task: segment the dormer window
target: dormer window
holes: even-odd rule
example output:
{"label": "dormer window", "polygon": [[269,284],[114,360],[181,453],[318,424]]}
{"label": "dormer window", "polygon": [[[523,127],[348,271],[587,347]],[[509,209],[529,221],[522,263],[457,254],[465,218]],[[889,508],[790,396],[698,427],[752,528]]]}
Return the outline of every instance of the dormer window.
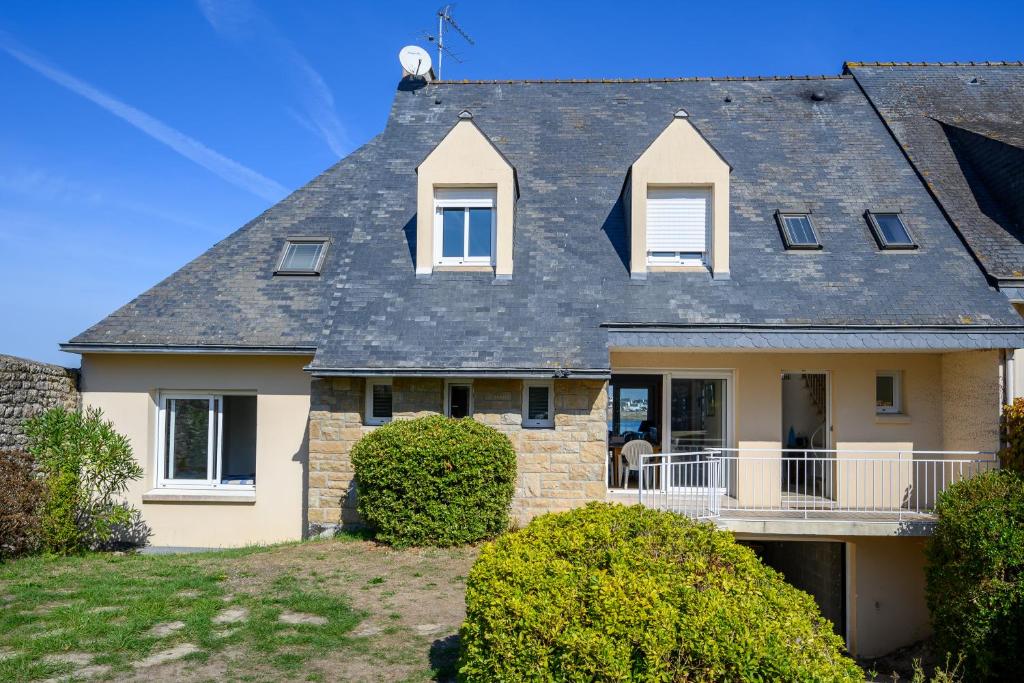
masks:
{"label": "dormer window", "polygon": [[700,266],[705,264],[708,240],[711,197],[710,188],[670,188],[652,187],[647,189],[647,260],[649,265],[683,265]]}
{"label": "dormer window", "polygon": [[882,249],[916,249],[918,245],[914,241],[909,232],[899,213],[894,212],[886,213],[876,213],[868,211],[866,216],[877,242]]}
{"label": "dormer window", "polygon": [[435,193],[435,210],[434,243],[435,265],[479,266],[493,266],[495,262],[494,246],[496,237],[495,202],[495,189],[437,189]]}
{"label": "dormer window", "polygon": [[796,249],[811,250],[820,249],[821,245],[809,214],[803,213],[787,213],[777,212],[776,217],[787,249]]}
{"label": "dormer window", "polygon": [[326,252],[327,241],[322,238],[290,238],[286,242],[274,275],[319,275]]}

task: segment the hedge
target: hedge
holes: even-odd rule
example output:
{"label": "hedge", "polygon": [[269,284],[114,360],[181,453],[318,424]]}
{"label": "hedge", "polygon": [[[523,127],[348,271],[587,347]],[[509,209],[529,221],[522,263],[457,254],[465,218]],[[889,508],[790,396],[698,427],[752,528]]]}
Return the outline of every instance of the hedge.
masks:
{"label": "hedge", "polygon": [[410,420],[397,420],[376,429],[362,438],[353,448],[351,456],[355,471],[358,510],[363,519],[374,529],[379,540],[398,546],[418,545],[451,546],[469,543],[492,537],[507,529],[516,473],[516,454],[508,437],[492,428],[468,418],[452,419],[437,415]]}
{"label": "hedge", "polygon": [[1024,670],[1024,476],[1010,471],[994,471],[958,482],[941,495],[936,506],[937,526],[927,546],[926,591],[938,651],[963,655],[967,680],[1013,680]]}
{"label": "hedge", "polygon": [[461,630],[460,678],[465,681],[773,681],[777,680],[864,681],[864,674],[844,652],[843,644],[810,596],[787,584],[778,573],[762,564],[751,550],[736,543],[731,534],[668,512],[594,502],[582,509],[539,517],[522,530],[504,535],[484,547],[467,581],[467,617]]}

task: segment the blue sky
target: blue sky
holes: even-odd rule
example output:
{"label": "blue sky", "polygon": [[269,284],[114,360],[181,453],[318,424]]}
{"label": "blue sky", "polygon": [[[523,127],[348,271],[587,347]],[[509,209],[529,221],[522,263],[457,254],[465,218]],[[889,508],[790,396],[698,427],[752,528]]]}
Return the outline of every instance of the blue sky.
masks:
{"label": "blue sky", "polygon": [[[254,0],[89,3],[6,0],[0,8],[0,231],[0,352],[77,366],[79,357],[60,353],[57,346],[169,274],[381,130],[399,77],[397,50],[435,29],[439,2],[274,2]],[[466,0],[455,6],[455,16],[477,41],[472,48],[453,36],[450,43],[466,61],[445,63],[447,78],[549,78],[836,74],[844,60],[1024,60],[1024,2],[813,2],[621,3],[485,2]]]}

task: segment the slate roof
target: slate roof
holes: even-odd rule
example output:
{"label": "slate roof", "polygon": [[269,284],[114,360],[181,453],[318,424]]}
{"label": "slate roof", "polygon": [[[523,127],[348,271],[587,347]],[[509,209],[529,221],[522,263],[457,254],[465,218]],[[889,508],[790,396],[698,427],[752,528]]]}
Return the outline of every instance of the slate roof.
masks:
{"label": "slate roof", "polygon": [[894,64],[848,63],[844,68],[855,77],[989,275],[998,280],[1024,280],[1024,94],[1024,62],[991,62],[983,63]]}
{"label": "slate roof", "polygon": [[[851,77],[804,79],[698,79],[589,82],[441,82],[397,91],[385,130],[374,140],[149,292],[71,341],[76,344],[115,343],[315,345],[312,372],[374,373],[427,371],[500,372],[607,371],[610,323],[767,325],[781,329],[810,324],[867,326],[882,334],[895,324],[894,345],[915,334],[915,326],[1004,327],[1024,346],[1019,318],[1004,298],[992,289]],[[731,280],[713,280],[707,273],[651,273],[646,281],[630,280],[621,189],[630,165],[681,109],[731,165]],[[453,126],[463,108],[516,168],[521,193],[516,208],[513,278],[501,282],[488,273],[439,272],[418,279],[414,274],[416,167]],[[273,278],[270,273],[288,235],[326,235],[332,238],[321,278]],[[863,216],[867,209],[902,211],[922,248],[910,253],[879,252]],[[813,252],[785,251],[773,214],[778,209],[811,211],[825,249]],[[962,345],[995,348],[989,341],[962,336]]]}

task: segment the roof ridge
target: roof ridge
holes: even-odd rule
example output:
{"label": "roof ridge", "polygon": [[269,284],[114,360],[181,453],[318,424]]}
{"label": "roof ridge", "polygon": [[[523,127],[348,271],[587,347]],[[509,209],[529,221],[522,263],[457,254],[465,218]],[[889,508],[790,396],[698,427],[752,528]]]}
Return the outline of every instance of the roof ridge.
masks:
{"label": "roof ridge", "polygon": [[943,61],[935,62],[921,61],[917,62],[909,61],[893,61],[889,62],[875,61],[847,61],[843,63],[844,73],[848,68],[867,67],[911,67],[974,66],[980,67],[993,66],[1024,66],[1024,61]]}
{"label": "roof ridge", "polygon": [[837,75],[800,75],[778,76],[729,76],[709,77],[705,76],[685,77],[650,78],[599,78],[577,79],[481,79],[439,80],[433,81],[429,84],[454,85],[502,84],[601,84],[691,82],[718,81],[804,81],[835,80],[849,78],[845,73]]}

